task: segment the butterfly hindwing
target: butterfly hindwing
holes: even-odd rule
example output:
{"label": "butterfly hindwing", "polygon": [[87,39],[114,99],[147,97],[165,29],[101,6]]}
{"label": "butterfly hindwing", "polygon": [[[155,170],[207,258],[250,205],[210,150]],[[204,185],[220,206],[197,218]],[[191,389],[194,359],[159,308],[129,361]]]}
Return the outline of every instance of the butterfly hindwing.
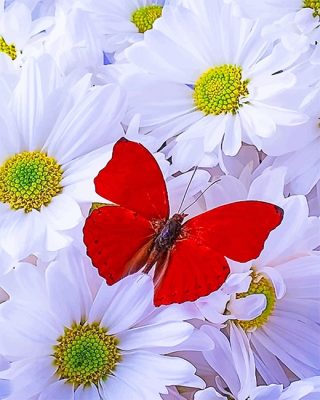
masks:
{"label": "butterfly hindwing", "polygon": [[119,206],[107,206],[109,205],[94,210],[87,219],[83,230],[84,236],[84,242],[87,248],[87,254],[91,259],[94,266],[98,268],[99,274],[105,278],[109,284],[114,284],[126,275],[138,271],[146,262],[155,233],[153,226],[149,221],[135,212]]}
{"label": "butterfly hindwing", "polygon": [[168,196],[165,182],[161,171],[153,155],[143,145],[122,138],[114,146],[111,160],[107,164],[99,173],[95,180],[96,192],[101,196],[112,202],[117,204],[124,208],[134,211],[149,220],[158,219],[167,219],[169,215],[169,207]]}
{"label": "butterfly hindwing", "polygon": [[264,244],[271,231],[277,227],[281,222],[283,217],[283,210],[278,206],[268,203],[260,201],[241,201],[221,206],[195,217],[186,222],[183,227],[185,234],[197,242],[199,246],[208,246],[215,251],[233,260],[240,262],[245,262],[257,258],[260,254],[264,246]]}
{"label": "butterfly hindwing", "polygon": [[155,289],[154,303],[157,306],[196,300],[200,297],[208,295],[219,288],[224,282],[229,273],[229,267],[225,257],[206,246],[199,246],[193,239],[183,239],[177,241],[171,249],[164,263],[158,263],[156,268],[159,281]]}

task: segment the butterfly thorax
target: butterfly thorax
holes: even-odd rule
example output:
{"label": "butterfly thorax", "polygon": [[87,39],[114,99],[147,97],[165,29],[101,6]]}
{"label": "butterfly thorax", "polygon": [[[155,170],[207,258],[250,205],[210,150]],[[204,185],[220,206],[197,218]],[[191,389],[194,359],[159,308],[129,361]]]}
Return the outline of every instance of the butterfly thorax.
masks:
{"label": "butterfly thorax", "polygon": [[169,219],[168,219],[156,238],[154,244],[154,249],[160,252],[167,251],[174,244],[181,232],[182,223],[185,216],[184,214],[175,214]]}
{"label": "butterfly thorax", "polygon": [[153,244],[145,267],[144,272],[148,272],[151,268],[159,259],[162,256],[172,247],[178,238],[181,233],[182,227],[182,223],[187,214],[174,214],[171,218],[166,221],[162,226],[160,225],[158,232]]}

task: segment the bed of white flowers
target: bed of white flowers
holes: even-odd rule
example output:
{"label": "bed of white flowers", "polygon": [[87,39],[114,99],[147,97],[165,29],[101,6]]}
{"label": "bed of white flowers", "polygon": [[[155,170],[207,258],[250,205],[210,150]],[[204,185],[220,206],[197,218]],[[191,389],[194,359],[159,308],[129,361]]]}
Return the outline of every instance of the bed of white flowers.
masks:
{"label": "bed of white flowers", "polygon": [[[25,400],[320,400],[320,103],[320,0],[0,0],[0,399]],[[191,217],[221,205],[241,200],[260,200],[280,206],[285,213],[281,224],[271,232],[258,258],[244,263],[229,260],[230,274],[218,290],[195,301],[156,307],[153,302],[154,286],[150,276],[138,271],[109,286],[93,266],[83,243],[83,228],[93,203],[106,202],[95,192],[94,179],[111,157],[114,144],[122,137],[142,144],[155,156],[166,181],[171,210],[177,210],[185,194],[185,204],[194,203],[188,212]]]}

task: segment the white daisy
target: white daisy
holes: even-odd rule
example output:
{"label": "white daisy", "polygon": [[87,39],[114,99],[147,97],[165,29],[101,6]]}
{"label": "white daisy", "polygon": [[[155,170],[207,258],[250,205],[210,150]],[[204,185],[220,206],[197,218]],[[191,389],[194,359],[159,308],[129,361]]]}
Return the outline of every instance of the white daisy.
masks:
{"label": "white daisy", "polygon": [[288,388],[284,389],[283,385],[270,384],[269,386],[257,385],[257,379],[255,373],[255,367],[254,356],[250,347],[249,341],[243,331],[239,330],[234,326],[230,325],[230,342],[223,333],[208,325],[204,325],[201,329],[216,340],[214,349],[204,353],[205,358],[212,370],[212,375],[215,379],[214,386],[195,393],[194,400],[248,400],[283,400],[285,399],[290,400],[313,399],[316,393],[319,394],[320,388],[320,377],[316,376],[292,383]]}
{"label": "white daisy", "polygon": [[143,39],[144,33],[152,28],[155,21],[161,17],[163,10],[171,0],[124,0],[120,2],[116,0],[102,1],[104,0],[97,0],[93,2],[90,0],[79,0],[79,6],[92,14],[96,24],[101,33],[105,36],[104,48],[107,53],[118,53],[134,43]]}
{"label": "white daisy", "polygon": [[72,239],[67,231],[75,227],[84,220],[79,204],[92,202],[97,200],[92,180],[103,166],[111,151],[107,144],[115,141],[124,134],[120,123],[126,106],[123,96],[117,85],[111,85],[91,87],[89,74],[79,79],[77,75],[62,78],[51,59],[45,56],[36,62],[32,61],[23,68],[21,79],[10,99],[9,104],[4,104],[1,98],[1,112],[0,191],[0,248],[17,259],[22,259],[33,253],[43,253],[57,250],[68,245]]}
{"label": "white daisy", "polygon": [[18,67],[23,61],[31,55],[35,54],[41,50],[41,42],[45,36],[47,31],[52,25],[54,21],[51,17],[44,17],[33,20],[30,9],[24,4],[18,1],[15,1],[7,7],[4,6],[5,1],[1,0],[0,3],[0,68],[1,72],[10,70],[14,65]]}
{"label": "white daisy", "polygon": [[[255,356],[257,370],[266,383],[289,383],[283,365],[290,369],[297,377],[304,378],[320,374],[320,347],[318,339],[320,332],[319,294],[318,285],[320,274],[318,266],[320,258],[319,252],[312,251],[320,245],[320,220],[315,217],[308,217],[308,206],[305,196],[292,196],[286,199],[283,196],[285,169],[275,169],[266,171],[250,183],[247,173],[242,175],[242,182],[232,177],[222,177],[220,182],[211,188],[211,193],[205,194],[208,208],[226,202],[248,199],[273,202],[284,209],[283,223],[270,234],[260,255],[257,259],[245,264],[230,263],[232,273],[221,290],[225,298],[226,311],[219,319],[216,304],[209,297],[200,300],[198,306],[205,317],[215,323],[225,322],[224,318],[233,320],[237,329],[246,331]],[[228,189],[232,184],[233,190]]]}
{"label": "white daisy", "polygon": [[188,347],[188,341],[196,330],[175,312],[156,310],[153,304],[153,282],[146,274],[134,274],[109,287],[102,278],[89,276],[93,270],[87,259],[77,252],[62,252],[44,272],[27,264],[21,264],[13,271],[8,274],[3,282],[5,288],[10,294],[10,300],[0,305],[1,333],[0,347],[11,362],[9,370],[1,373],[1,378],[11,379],[12,393],[7,399],[40,400],[49,399],[67,400],[71,399],[110,400],[126,398],[137,400],[161,400],[160,394],[168,394],[166,386],[181,385],[204,388],[204,382],[195,375],[195,368],[188,362],[178,357],[166,355],[178,347]]}
{"label": "white daisy", "polygon": [[[303,124],[300,128],[293,126],[290,133],[288,129],[283,130],[283,140],[288,142],[291,135],[295,137],[303,136],[309,143],[298,151],[293,151],[287,154],[277,157],[267,156],[259,168],[258,172],[271,165],[276,168],[282,166],[287,168],[286,182],[287,186],[287,191],[292,194],[308,194],[320,179],[320,130],[319,126],[320,110],[319,106],[320,96],[320,88],[318,87],[311,91],[308,97],[301,107],[307,111],[311,117],[307,124]],[[288,149],[293,145],[289,144]]]}
{"label": "white daisy", "polygon": [[[233,16],[232,7],[219,0],[200,0],[197,13],[182,7],[169,7],[164,10],[162,18],[156,22],[153,29],[145,34],[145,39],[126,50],[125,54],[131,62],[149,73],[129,73],[125,83],[129,94],[130,112],[134,114],[143,111],[141,123],[144,133],[150,133],[155,136],[160,135],[164,141],[181,133],[176,139],[170,153],[177,168],[183,171],[195,165],[210,166],[217,164],[221,148],[226,155],[235,155],[239,151],[242,141],[254,145],[259,149],[264,149],[264,139],[272,137],[277,141],[277,125],[295,126],[305,122],[307,117],[291,108],[291,91],[296,82],[296,76],[291,72],[275,73],[288,67],[300,54],[289,53],[280,45],[276,45],[270,54],[270,43],[261,38],[259,24]],[[232,29],[226,30],[229,25]]]}
{"label": "white daisy", "polygon": [[316,399],[320,389],[320,376],[315,376],[291,383],[290,387],[284,388],[284,384],[272,384],[268,386],[261,385],[261,378],[256,375],[256,369],[254,355],[247,337],[243,330],[239,330],[235,325],[230,324],[227,335],[210,325],[204,323],[201,327],[201,331],[206,333],[213,340],[215,344],[214,348],[204,352],[203,351],[204,359],[199,358],[197,354],[189,353],[184,352],[180,355],[190,361],[197,369],[197,374],[203,378],[207,384],[207,389],[199,391],[195,393],[195,389],[183,389],[179,391],[188,399],[201,400],[216,400],[220,399],[229,400],[287,400]]}
{"label": "white daisy", "polygon": [[276,0],[263,0],[258,3],[253,0],[232,0],[241,15],[254,19],[261,19],[268,25],[263,28],[263,34],[267,37],[275,39],[280,39],[285,47],[291,51],[295,51],[299,48],[303,51],[307,51],[311,44],[315,44],[320,38],[320,33],[319,29],[320,21],[320,4],[318,0],[283,0],[280,2]]}

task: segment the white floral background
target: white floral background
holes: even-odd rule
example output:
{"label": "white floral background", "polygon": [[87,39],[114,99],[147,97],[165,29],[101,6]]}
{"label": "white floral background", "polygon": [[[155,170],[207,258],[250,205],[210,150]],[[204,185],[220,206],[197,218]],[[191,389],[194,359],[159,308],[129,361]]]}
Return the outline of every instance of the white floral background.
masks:
{"label": "white floral background", "polygon": [[[320,399],[320,305],[320,146],[320,0],[1,0],[0,5],[0,383],[0,399],[19,400],[314,400]],[[280,226],[271,232],[259,257],[243,264],[230,261],[230,275],[219,290],[194,302],[157,307],[153,306],[153,283],[148,275],[136,273],[109,287],[92,265],[82,241],[82,230],[92,204],[102,200],[95,190],[93,179],[111,158],[113,145],[123,136],[141,143],[154,155],[166,179],[172,213],[177,211],[194,168],[198,166],[185,201],[187,205],[198,199],[188,211],[193,216],[220,205],[240,200],[264,200],[284,209],[284,218]]]}

